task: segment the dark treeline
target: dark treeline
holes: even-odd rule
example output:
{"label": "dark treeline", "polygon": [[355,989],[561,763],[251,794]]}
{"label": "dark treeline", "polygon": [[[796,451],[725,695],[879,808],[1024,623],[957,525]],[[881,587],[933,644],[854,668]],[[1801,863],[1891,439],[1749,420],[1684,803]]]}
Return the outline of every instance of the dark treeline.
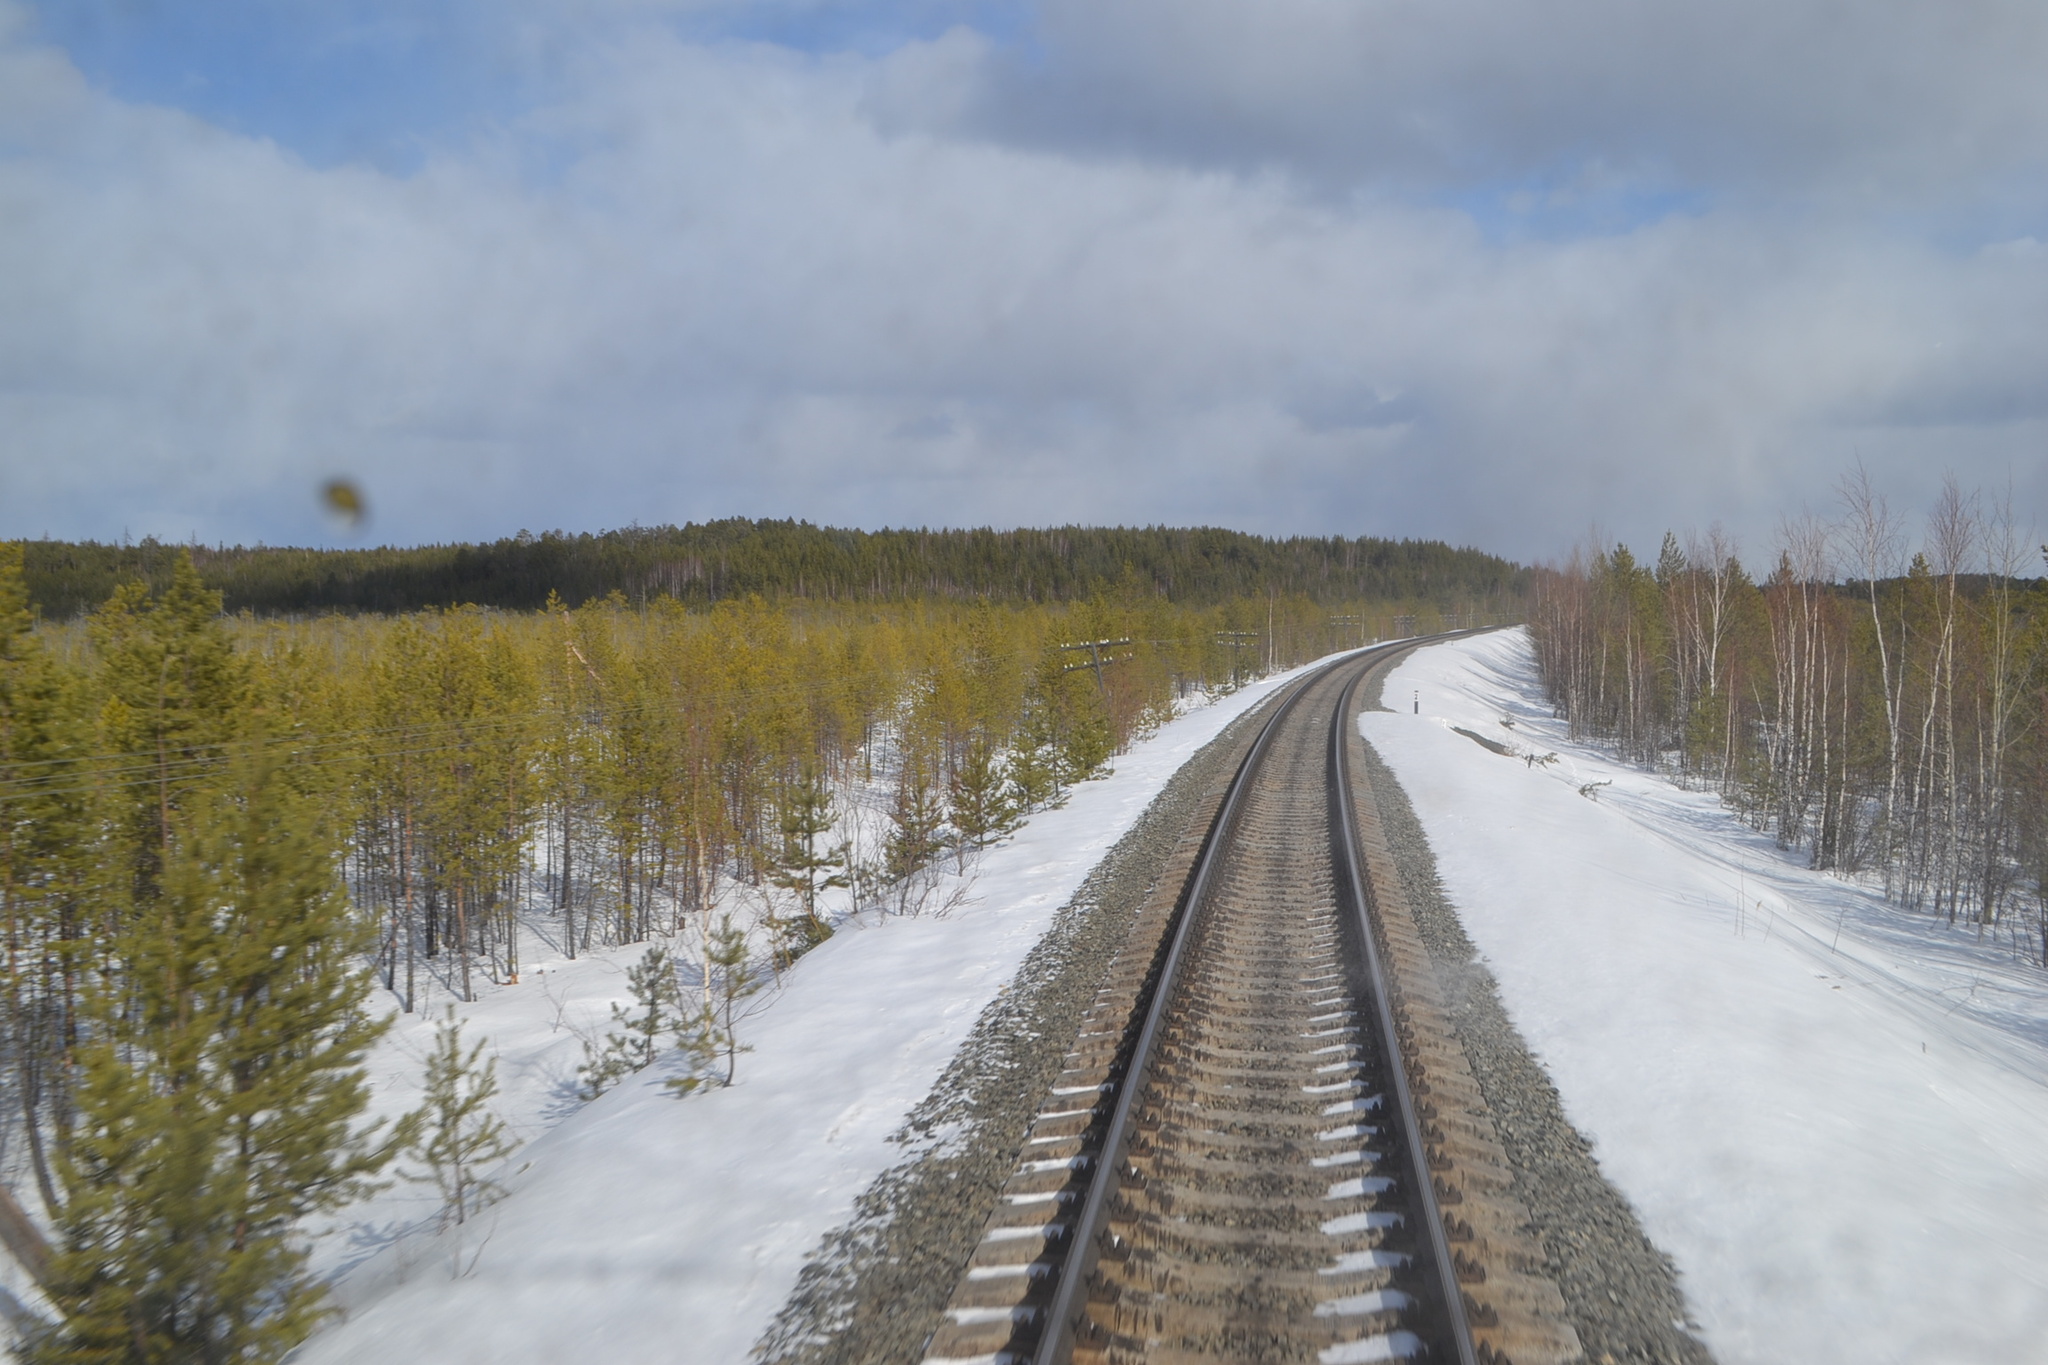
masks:
{"label": "dark treeline", "polygon": [[1178,603],[1201,606],[1251,597],[1300,596],[1323,605],[1362,599],[1499,608],[1525,591],[1528,571],[1497,556],[1429,541],[1334,537],[1263,538],[1220,528],[1088,528],[859,531],[818,527],[802,521],[728,521],[578,534],[526,534],[489,543],[337,550],[278,547],[186,547],[163,543],[26,542],[24,571],[32,604],[45,619],[65,620],[96,609],[122,582],[139,579],[160,590],[169,585],[178,555],[188,548],[207,588],[220,593],[228,610],[264,616],[345,612],[397,613],[468,604],[514,610],[537,610],[553,592],[571,607],[618,593],[636,603],[666,596],[694,606],[738,597],[887,602],[939,599],[1058,603],[1136,587]]}

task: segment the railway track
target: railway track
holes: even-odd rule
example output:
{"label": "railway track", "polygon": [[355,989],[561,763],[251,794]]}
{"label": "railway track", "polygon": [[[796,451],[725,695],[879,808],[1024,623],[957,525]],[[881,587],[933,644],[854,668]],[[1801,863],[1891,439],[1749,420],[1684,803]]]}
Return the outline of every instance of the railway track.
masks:
{"label": "railway track", "polygon": [[926,1365],[1116,1365],[1280,1361],[1343,1365],[1408,1358],[1476,1365],[1548,1365],[1578,1356],[1555,1289],[1538,1277],[1501,1154],[1441,1013],[1352,754],[1358,685],[1413,643],[1342,661],[1305,679],[1280,699],[1184,860],[1185,876],[1157,889],[1107,976],[925,1355]]}

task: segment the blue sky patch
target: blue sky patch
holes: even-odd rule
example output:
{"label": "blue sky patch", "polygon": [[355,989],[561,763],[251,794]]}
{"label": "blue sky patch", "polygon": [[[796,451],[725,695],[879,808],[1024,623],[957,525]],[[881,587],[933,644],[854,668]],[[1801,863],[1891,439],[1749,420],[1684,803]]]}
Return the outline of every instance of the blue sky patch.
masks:
{"label": "blue sky patch", "polygon": [[[318,166],[363,162],[401,175],[416,168],[431,150],[545,102],[573,49],[617,31],[607,26],[650,22],[646,10],[627,6],[609,20],[567,4],[559,13],[484,0],[343,0],[315,5],[286,0],[38,0],[36,36],[63,49],[93,84],[129,102],[177,107],[240,134],[270,139]],[[878,4],[771,2],[692,8],[665,21],[679,36],[702,41],[756,41],[811,52],[853,51],[876,55],[964,24],[1000,38],[1024,32],[1030,9],[1018,0],[901,0]]]}

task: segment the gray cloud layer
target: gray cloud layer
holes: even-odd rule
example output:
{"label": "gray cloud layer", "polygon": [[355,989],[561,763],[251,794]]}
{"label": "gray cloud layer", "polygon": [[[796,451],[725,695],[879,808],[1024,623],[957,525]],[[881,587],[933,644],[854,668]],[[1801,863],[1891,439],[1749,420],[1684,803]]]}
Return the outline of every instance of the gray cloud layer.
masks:
{"label": "gray cloud layer", "polygon": [[2016,177],[2041,166],[2048,88],[2039,75],[2048,40],[2048,11],[2024,0],[1882,1],[1848,6],[1833,0],[1722,0],[1708,5],[1639,0],[1270,0],[1046,0],[1044,34],[1057,60],[1011,71],[1004,89],[1021,97],[1002,119],[1057,130],[1074,143],[1122,142],[1187,156],[1282,160],[1340,174],[1389,175],[1422,187],[1470,176],[1570,178],[1579,170],[1725,193],[1788,192],[1890,203]]}
{"label": "gray cloud layer", "polygon": [[[1528,556],[1554,554],[1595,521],[1634,538],[1720,517],[1754,543],[1859,457],[1907,504],[1930,494],[1945,467],[2042,507],[2048,256],[2035,238],[2048,13],[2027,5],[1640,4],[1286,0],[1048,0],[1030,60],[964,30],[874,59],[682,40],[629,6],[608,39],[580,48],[561,99],[483,141],[444,149],[414,176],[310,168],[276,147],[90,90],[60,53],[0,38],[0,534],[315,539],[311,489],[334,471],[365,482],[382,537],[409,541],[753,513],[853,524],[1159,521],[1445,537]],[[1684,214],[1643,209],[1675,194]]]}

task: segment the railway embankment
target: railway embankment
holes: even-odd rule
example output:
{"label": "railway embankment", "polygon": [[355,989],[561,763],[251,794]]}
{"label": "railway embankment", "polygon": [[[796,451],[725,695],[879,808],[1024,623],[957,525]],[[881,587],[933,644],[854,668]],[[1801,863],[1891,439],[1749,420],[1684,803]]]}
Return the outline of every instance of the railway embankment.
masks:
{"label": "railway embankment", "polygon": [[[1412,1356],[1535,1364],[1580,1359],[1702,1362],[1671,1271],[1600,1174],[1479,972],[1434,879],[1427,844],[1390,775],[1356,735],[1357,664],[1328,672],[1232,727],[1191,762],[1085,884],[901,1134],[920,1154],[888,1172],[863,1195],[856,1217],[825,1240],[758,1352],[767,1361],[1274,1359],[1340,1362]],[[1347,790],[1352,853],[1332,834],[1339,785]]]}

